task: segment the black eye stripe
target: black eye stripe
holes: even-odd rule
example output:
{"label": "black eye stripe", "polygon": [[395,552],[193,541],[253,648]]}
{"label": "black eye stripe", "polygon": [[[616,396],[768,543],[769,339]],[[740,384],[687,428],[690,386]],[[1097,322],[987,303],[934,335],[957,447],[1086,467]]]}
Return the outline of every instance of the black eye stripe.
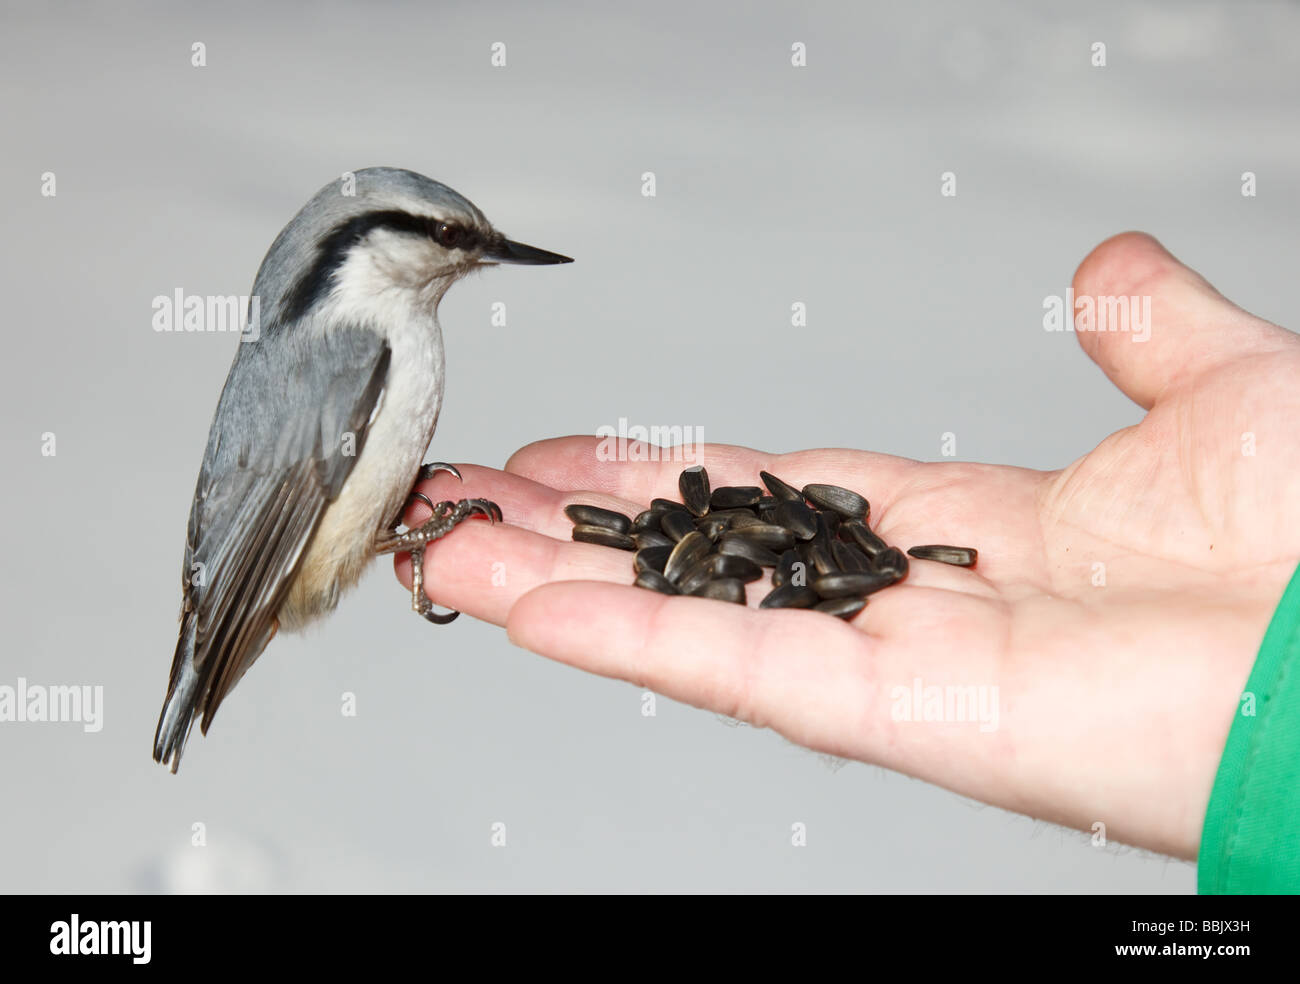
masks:
{"label": "black eye stripe", "polygon": [[[432,239],[447,248],[469,249],[479,245],[480,239],[476,231],[459,224],[415,215],[399,210],[377,210],[355,216],[340,223],[318,240],[316,256],[312,264],[286,294],[280,316],[284,321],[300,318],[318,301],[324,298],[330,290],[332,276],[344,261],[350,248],[376,229],[413,233]],[[447,247],[439,238],[439,232],[443,227],[456,229],[460,235],[454,247]]]}

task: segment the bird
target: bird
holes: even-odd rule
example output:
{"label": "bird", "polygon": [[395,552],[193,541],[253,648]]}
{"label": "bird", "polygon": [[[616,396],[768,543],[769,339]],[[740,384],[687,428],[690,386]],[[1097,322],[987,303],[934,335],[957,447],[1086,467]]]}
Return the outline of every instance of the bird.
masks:
{"label": "bird", "polygon": [[[179,634],[153,746],[153,759],[176,772],[196,717],[205,736],[217,708],[280,630],[297,631],[330,613],[377,554],[410,552],[413,564],[412,608],[433,623],[446,623],[457,613],[437,614],[422,590],[423,547],[474,514],[499,522],[501,509],[483,498],[433,504],[413,487],[436,472],[460,473],[446,462],[422,463],[436,428],[445,385],[444,349],[437,309],[449,286],[474,270],[501,263],[535,265],[570,264],[572,258],[512,241],[493,227],[480,209],[452,188],[408,169],[375,167],[352,171],[322,187],[277,235],[261,264],[250,297],[250,329],[242,335],[211,424],[187,526]],[[426,523],[399,533],[402,513],[414,495],[433,509]]]}

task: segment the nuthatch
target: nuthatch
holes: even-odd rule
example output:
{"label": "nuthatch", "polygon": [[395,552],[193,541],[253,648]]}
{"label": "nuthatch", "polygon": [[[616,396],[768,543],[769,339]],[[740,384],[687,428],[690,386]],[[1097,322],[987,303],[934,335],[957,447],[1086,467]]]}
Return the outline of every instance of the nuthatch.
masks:
{"label": "nuthatch", "polygon": [[475,512],[499,521],[500,509],[484,499],[437,503],[428,522],[399,534],[400,517],[418,479],[455,468],[442,463],[420,464],[436,428],[443,393],[444,351],[436,307],[451,284],[479,266],[498,263],[551,264],[571,262],[570,258],[511,241],[497,231],[471,202],[440,183],[404,169],[372,168],[355,172],[353,188],[334,182],[321,189],[279,234],[263,261],[252,292],[260,301],[260,335],[240,344],[214,415],[188,524],[180,632],[152,755],[176,771],[196,715],[205,734],[219,705],[281,627],[293,631],[330,612],[376,554],[410,552],[413,564],[413,607],[432,622],[449,622],[456,614],[437,615],[422,590],[422,549]]}

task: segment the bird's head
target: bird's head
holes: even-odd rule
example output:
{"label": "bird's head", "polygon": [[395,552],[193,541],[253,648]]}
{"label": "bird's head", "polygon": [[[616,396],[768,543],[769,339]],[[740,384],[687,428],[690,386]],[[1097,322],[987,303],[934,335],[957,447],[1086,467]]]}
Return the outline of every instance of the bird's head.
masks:
{"label": "bird's head", "polygon": [[324,186],[285,227],[267,252],[253,289],[272,322],[287,322],[330,308],[342,314],[365,319],[398,303],[432,311],[450,284],[477,267],[496,263],[551,264],[572,262],[570,258],[512,241],[496,230],[476,206],[453,189],[409,170],[371,167]]}

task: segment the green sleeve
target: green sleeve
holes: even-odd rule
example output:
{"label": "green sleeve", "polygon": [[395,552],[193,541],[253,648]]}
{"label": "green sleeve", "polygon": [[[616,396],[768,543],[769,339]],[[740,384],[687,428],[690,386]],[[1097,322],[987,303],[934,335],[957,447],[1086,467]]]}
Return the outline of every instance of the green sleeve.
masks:
{"label": "green sleeve", "polygon": [[1198,893],[1203,894],[1300,894],[1300,569],[1296,570],[1270,623],[1231,728],[1207,809],[1198,859]]}

